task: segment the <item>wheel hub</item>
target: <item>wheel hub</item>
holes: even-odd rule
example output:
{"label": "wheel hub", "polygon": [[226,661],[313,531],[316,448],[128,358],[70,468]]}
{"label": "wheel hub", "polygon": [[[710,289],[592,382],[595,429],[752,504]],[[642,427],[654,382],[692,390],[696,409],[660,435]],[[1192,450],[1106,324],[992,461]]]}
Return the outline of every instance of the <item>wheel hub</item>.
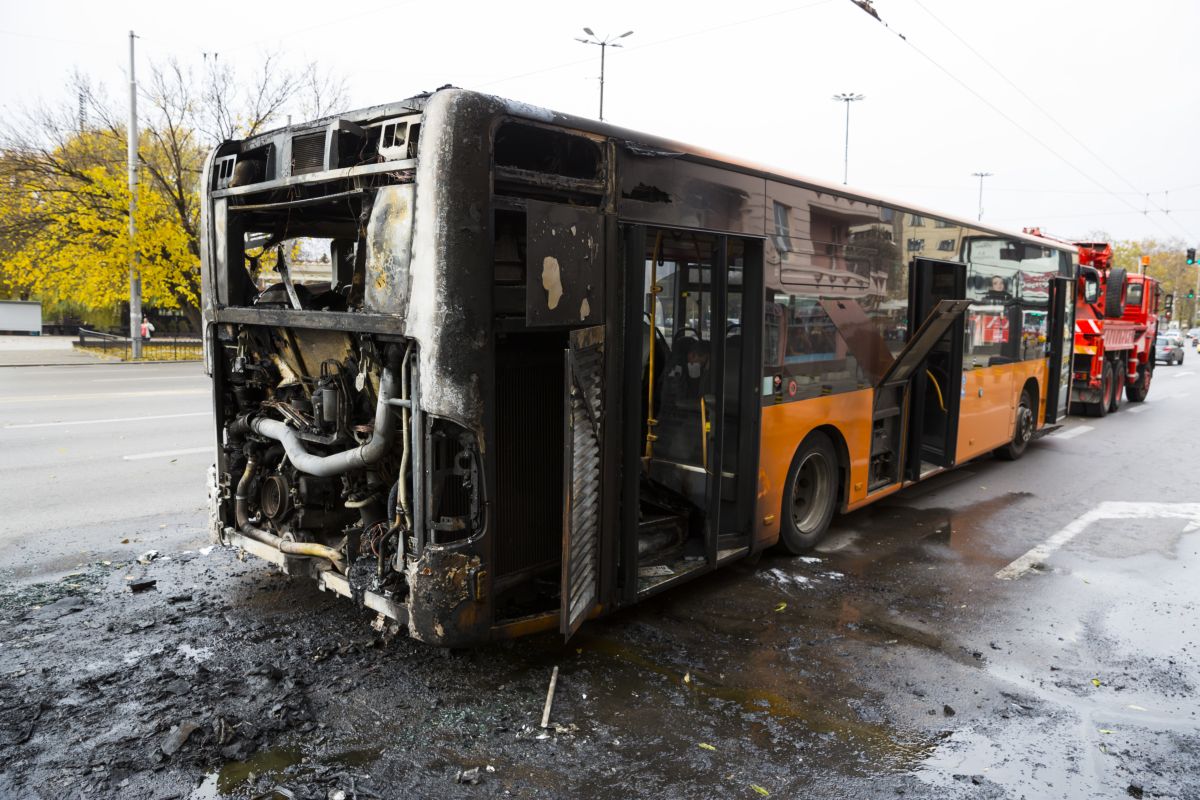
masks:
{"label": "wheel hub", "polygon": [[796,472],[791,494],[791,508],[792,520],[797,530],[804,534],[814,529],[824,515],[825,507],[831,496],[831,472],[830,465],[823,454],[814,452],[809,454],[800,465]]}

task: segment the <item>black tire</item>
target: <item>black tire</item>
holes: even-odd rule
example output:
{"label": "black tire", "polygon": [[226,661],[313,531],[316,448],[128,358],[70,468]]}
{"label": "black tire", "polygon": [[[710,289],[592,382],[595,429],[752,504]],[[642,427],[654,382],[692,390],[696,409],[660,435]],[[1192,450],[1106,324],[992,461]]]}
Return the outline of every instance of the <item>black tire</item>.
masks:
{"label": "black tire", "polygon": [[997,458],[1008,461],[1015,461],[1023,455],[1032,439],[1036,426],[1036,402],[1031,395],[1028,388],[1022,390],[1015,421],[1013,438],[1009,443],[993,451]]}
{"label": "black tire", "polygon": [[839,467],[836,451],[828,435],[815,430],[807,436],[798,449],[788,473],[784,489],[781,514],[779,547],[786,552],[795,555],[809,551],[824,537],[836,508],[838,492]]}
{"label": "black tire", "polygon": [[1122,393],[1122,386],[1127,383],[1126,372],[1121,361],[1117,361],[1113,370],[1114,374],[1113,386],[1108,408],[1109,413],[1118,411],[1120,407],[1120,401]]}
{"label": "black tire", "polygon": [[1106,361],[1102,370],[1101,389],[1101,397],[1100,402],[1089,404],[1089,416],[1100,417],[1107,416],[1113,381],[1113,372],[1111,364]]}
{"label": "black tire", "polygon": [[1104,316],[1111,319],[1119,318],[1123,315],[1124,309],[1126,270],[1118,268],[1109,270],[1106,286],[1104,309]]}
{"label": "black tire", "polygon": [[1138,366],[1138,377],[1135,383],[1126,385],[1126,397],[1128,401],[1138,403],[1143,402],[1146,398],[1153,373],[1152,362]]}

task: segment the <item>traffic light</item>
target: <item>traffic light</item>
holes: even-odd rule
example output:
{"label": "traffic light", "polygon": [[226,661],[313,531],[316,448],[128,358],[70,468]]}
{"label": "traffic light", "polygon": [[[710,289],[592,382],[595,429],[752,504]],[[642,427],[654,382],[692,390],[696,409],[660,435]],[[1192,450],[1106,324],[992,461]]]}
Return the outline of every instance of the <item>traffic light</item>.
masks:
{"label": "traffic light", "polygon": [[1190,289],[1188,290],[1188,294],[1187,296],[1189,300],[1193,300],[1195,297],[1195,293],[1194,289]]}
{"label": "traffic light", "polygon": [[1192,265],[1196,264],[1196,248],[1188,248],[1186,251],[1186,261],[1187,265]]}

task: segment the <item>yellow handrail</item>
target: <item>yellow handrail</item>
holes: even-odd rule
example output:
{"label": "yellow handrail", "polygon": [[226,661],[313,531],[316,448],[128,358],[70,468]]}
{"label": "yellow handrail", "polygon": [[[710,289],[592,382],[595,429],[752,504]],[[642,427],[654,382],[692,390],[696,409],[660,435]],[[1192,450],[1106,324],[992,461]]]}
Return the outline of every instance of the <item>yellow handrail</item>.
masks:
{"label": "yellow handrail", "polygon": [[650,320],[649,343],[648,378],[648,391],[647,428],[644,456],[647,460],[652,457],[653,443],[657,438],[653,431],[658,422],[654,414],[655,354],[657,319],[657,295],[663,291],[657,280],[657,269],[663,234],[660,230],[657,235],[652,256],[650,292]]}
{"label": "yellow handrail", "polygon": [[926,374],[933,384],[938,398],[940,408],[944,413],[946,410],[943,395],[937,380],[932,371],[927,369]]}

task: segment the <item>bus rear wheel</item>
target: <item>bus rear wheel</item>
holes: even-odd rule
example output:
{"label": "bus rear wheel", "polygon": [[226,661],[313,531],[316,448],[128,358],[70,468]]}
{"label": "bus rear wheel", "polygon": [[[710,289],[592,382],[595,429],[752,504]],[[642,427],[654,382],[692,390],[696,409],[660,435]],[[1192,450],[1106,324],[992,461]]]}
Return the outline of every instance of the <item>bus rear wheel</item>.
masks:
{"label": "bus rear wheel", "polygon": [[838,491],[838,460],[833,444],[828,435],[815,430],[807,436],[799,448],[788,473],[783,500],[780,531],[780,546],[788,553],[797,555],[812,549],[822,539],[828,528],[835,510]]}
{"label": "bus rear wheel", "polygon": [[1014,461],[1022,456],[1033,436],[1035,428],[1035,403],[1027,387],[1022,392],[1017,410],[1013,438],[1009,443],[993,451],[995,456],[1003,460]]}

